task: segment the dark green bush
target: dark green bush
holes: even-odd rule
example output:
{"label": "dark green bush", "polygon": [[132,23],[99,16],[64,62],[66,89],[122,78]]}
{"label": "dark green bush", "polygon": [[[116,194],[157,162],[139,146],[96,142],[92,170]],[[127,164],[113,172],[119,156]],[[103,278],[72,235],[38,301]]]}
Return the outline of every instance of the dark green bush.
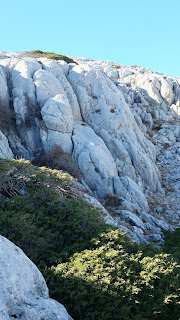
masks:
{"label": "dark green bush", "polygon": [[180,281],[177,266],[170,256],[161,253],[157,251],[153,257],[145,256],[145,253],[139,251],[137,246],[129,245],[129,241],[122,235],[120,231],[115,230],[100,234],[94,241],[95,248],[74,254],[70,261],[60,264],[53,269],[56,277],[56,289],[50,284],[54,299],[61,296],[61,302],[65,304],[69,311],[75,319],[84,319],[93,320],[97,319],[110,320],[125,320],[168,319],[178,320],[180,313],[178,287],[179,289]]}
{"label": "dark green bush", "polygon": [[163,251],[173,255],[173,256],[178,262],[180,265],[180,228],[172,232],[168,231],[166,231],[164,232],[165,236],[165,243],[163,247]]}
{"label": "dark green bush", "polygon": [[[178,320],[180,315],[179,292],[180,283],[178,266],[171,256],[151,245],[142,245],[132,244],[130,239],[120,231],[104,223],[100,217],[100,213],[82,201],[66,198],[58,191],[58,186],[65,183],[61,174],[56,171],[34,167],[28,162],[20,161],[0,160],[0,174],[1,184],[6,185],[6,171],[11,171],[11,179],[7,174],[7,184],[14,182],[19,177],[25,179],[27,188],[24,196],[11,197],[0,201],[0,233],[18,245],[41,270],[47,282],[51,296],[65,305],[74,320],[163,320]],[[167,244],[163,249],[173,253],[172,247],[176,247],[175,256],[178,260],[179,230],[169,234]],[[175,235],[176,242],[169,240]]]}
{"label": "dark green bush", "polygon": [[32,188],[23,196],[18,196],[7,199],[0,202],[0,234],[6,237],[22,248],[34,263],[43,270],[43,268],[56,264],[57,261],[66,261],[74,252],[78,252],[90,246],[90,241],[92,237],[96,236],[98,232],[104,230],[104,223],[96,211],[91,208],[85,203],[79,200],[71,199],[58,199],[57,195],[49,188],[43,187],[41,183],[39,188]]}

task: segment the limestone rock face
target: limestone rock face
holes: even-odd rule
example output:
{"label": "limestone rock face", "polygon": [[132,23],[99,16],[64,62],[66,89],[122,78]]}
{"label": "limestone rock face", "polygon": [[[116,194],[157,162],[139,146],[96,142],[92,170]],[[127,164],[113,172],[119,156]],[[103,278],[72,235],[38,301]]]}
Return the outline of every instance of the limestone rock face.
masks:
{"label": "limestone rock face", "polygon": [[112,157],[110,153],[102,139],[95,134],[94,130],[87,125],[81,122],[75,122],[73,132],[73,141],[74,147],[73,156],[79,168],[80,168],[84,178],[91,190],[93,190],[97,196],[104,198],[108,192],[113,192],[113,177],[117,175],[117,171],[116,166]]}
{"label": "limestone rock face", "polygon": [[73,119],[76,120],[81,120],[81,116],[79,106],[76,95],[75,94],[70,84],[66,78],[66,74],[67,75],[69,71],[69,67],[67,63],[65,61],[57,62],[56,61],[43,58],[42,58],[40,59],[39,59],[42,64],[43,69],[46,70],[51,73],[58,79],[64,90],[66,94],[69,101],[69,103],[71,107],[73,115]]}
{"label": "limestone rock face", "polygon": [[[148,140],[147,140],[139,129],[129,107],[126,103],[122,94],[116,87],[112,81],[99,70],[86,66],[78,66],[69,71],[68,78],[78,98],[83,118],[105,142],[110,151],[112,148],[112,140],[119,141],[120,150],[118,150],[118,143],[116,144],[115,153],[111,152],[115,159],[120,159],[122,162],[122,153],[126,154],[130,164],[135,168],[134,177],[135,182],[141,181],[141,185],[146,189],[147,185],[154,191],[161,191],[158,170],[154,162],[156,152],[152,143]],[[126,166],[125,162],[121,163],[122,167]]]}
{"label": "limestone rock face", "polygon": [[[114,214],[112,219],[107,220],[116,224],[138,242],[144,242],[155,241],[161,244],[163,239],[162,229],[174,228],[180,224],[179,199],[180,190],[179,173],[180,155],[179,151],[180,135],[179,123],[180,111],[180,79],[168,77],[160,73],[135,65],[129,67],[109,61],[104,61],[73,57],[77,64],[68,64],[64,61],[57,61],[44,58],[30,58],[20,53],[1,53],[0,58],[0,107],[11,112],[12,120],[3,128],[1,112],[0,117],[0,156],[10,158],[15,157],[31,159],[39,155],[43,151],[48,152],[55,146],[60,146],[66,153],[71,154],[82,176],[81,182],[92,196],[101,198],[102,203],[110,198],[113,204],[107,209]],[[94,203],[98,204],[95,198]]]}
{"label": "limestone rock face", "polygon": [[1,284],[0,299],[0,312],[1,320],[8,320],[12,318],[15,318],[23,320],[41,320],[42,318],[45,320],[73,320],[68,314],[65,308],[59,303],[49,298],[48,291],[45,281],[38,269],[25,255],[21,249],[20,249],[4,237],[0,236],[0,280]]}
{"label": "limestone rock face", "polygon": [[34,73],[41,68],[40,64],[35,60],[37,59],[27,58],[23,59],[19,58],[20,59],[12,59],[9,68],[11,77],[10,86],[12,86],[12,92],[14,112],[15,113],[17,130],[19,136],[22,142],[27,145],[28,152],[30,158],[37,150],[41,144],[40,142],[39,131],[36,126],[36,120],[38,112],[38,107],[36,101],[36,97],[35,86],[32,78]]}
{"label": "limestone rock face", "polygon": [[44,149],[46,151],[50,150],[53,146],[57,145],[61,146],[64,151],[71,154],[72,147],[71,134],[72,136],[73,121],[72,110],[69,104],[69,102],[65,94],[59,94],[54,97],[47,100],[43,106],[41,110],[41,114],[46,128],[41,128],[41,137]]}
{"label": "limestone rock face", "polygon": [[4,71],[1,65],[0,68],[0,89],[1,87],[0,94],[0,106],[4,105],[4,108],[7,108],[9,104],[9,96],[7,83],[7,79]]}
{"label": "limestone rock face", "polygon": [[41,108],[48,99],[53,97],[57,95],[58,94],[64,94],[64,91],[62,86],[55,76],[50,72],[45,70],[39,70],[35,72],[33,78],[36,88],[37,102],[40,106]]}

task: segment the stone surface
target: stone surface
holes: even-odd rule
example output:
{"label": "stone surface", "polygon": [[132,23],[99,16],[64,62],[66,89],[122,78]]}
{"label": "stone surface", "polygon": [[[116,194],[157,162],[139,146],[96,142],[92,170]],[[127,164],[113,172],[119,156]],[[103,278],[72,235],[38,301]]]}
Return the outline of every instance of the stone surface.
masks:
{"label": "stone surface", "polygon": [[41,113],[44,124],[41,128],[41,138],[43,147],[45,151],[49,151],[52,147],[56,145],[61,146],[64,152],[71,153],[72,149],[72,143],[71,138],[73,125],[73,121],[72,110],[69,104],[69,102],[65,94],[59,94],[54,97],[47,100],[41,109]]}
{"label": "stone surface", "polygon": [[156,153],[154,147],[149,140],[147,140],[139,129],[129,108],[125,101],[123,96],[110,79],[105,76],[100,70],[84,65],[74,67],[69,73],[68,78],[78,98],[83,118],[105,142],[108,148],[112,149],[111,136],[121,142],[121,147],[122,147],[119,153],[117,148],[115,149],[116,155],[112,154],[114,158],[121,158],[121,150],[124,149],[128,152],[129,160],[136,171],[136,175],[135,182],[141,179],[142,185],[146,188],[147,184],[155,191],[159,191],[161,190],[158,170],[154,162]]}
{"label": "stone surface", "polygon": [[108,192],[112,192],[113,186],[113,178],[117,173],[116,166],[110,153],[102,139],[95,134],[94,130],[84,123],[77,121],[74,123],[73,136],[72,136],[74,148],[73,153],[73,157],[76,163],[81,171],[86,182],[92,191],[98,196],[104,198]]}
{"label": "stone surface", "polygon": [[0,131],[0,157],[3,158],[13,159],[14,157],[13,153],[9,145],[8,140],[4,134]]}
{"label": "stone surface", "polygon": [[68,314],[65,308],[59,303],[49,298],[48,291],[45,281],[38,269],[25,255],[22,250],[4,237],[0,236],[0,280],[1,284],[0,297],[0,314],[1,320],[9,320],[15,318],[21,320],[43,320],[71,320],[72,318]]}
{"label": "stone surface", "polygon": [[[77,64],[68,64],[63,61],[57,61],[44,58],[35,59],[27,57],[20,53],[0,53],[0,99],[1,105],[11,111],[13,120],[8,131],[8,125],[4,130],[1,123],[0,157],[24,157],[29,160],[41,153],[42,149],[48,152],[54,146],[59,145],[67,153],[71,153],[81,173],[81,183],[93,198],[87,201],[96,203],[94,196],[101,198],[114,197],[114,202],[108,210],[114,215],[106,220],[116,224],[138,243],[152,241],[159,245],[163,242],[163,236],[162,229],[174,230],[180,223],[180,144],[180,127],[179,123],[180,107],[180,79],[168,77],[160,73],[136,65],[129,67],[109,61],[92,60],[87,58],[72,57]],[[128,211],[130,219],[125,215],[119,215],[120,211]],[[116,198],[119,202],[116,206]]]}

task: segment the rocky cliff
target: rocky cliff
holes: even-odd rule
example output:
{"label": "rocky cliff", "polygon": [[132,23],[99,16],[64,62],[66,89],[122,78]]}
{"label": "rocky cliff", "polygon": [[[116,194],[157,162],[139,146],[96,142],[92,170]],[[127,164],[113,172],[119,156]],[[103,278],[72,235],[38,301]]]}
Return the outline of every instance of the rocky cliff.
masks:
{"label": "rocky cliff", "polygon": [[173,230],[179,225],[180,219],[179,201],[180,175],[180,129],[179,125],[180,105],[180,79],[167,77],[160,73],[136,66],[128,67],[113,63],[73,57],[74,63],[68,63],[62,60],[54,60],[44,57],[34,58],[18,53],[0,53],[0,107],[1,111],[0,126],[0,157],[5,158],[23,158],[31,160],[41,154],[42,150],[49,153],[54,146],[60,146],[64,153],[72,156],[81,174],[80,181],[90,195],[96,197],[113,216],[111,223],[117,225],[139,243],[153,241],[159,244],[163,241],[162,229]]}

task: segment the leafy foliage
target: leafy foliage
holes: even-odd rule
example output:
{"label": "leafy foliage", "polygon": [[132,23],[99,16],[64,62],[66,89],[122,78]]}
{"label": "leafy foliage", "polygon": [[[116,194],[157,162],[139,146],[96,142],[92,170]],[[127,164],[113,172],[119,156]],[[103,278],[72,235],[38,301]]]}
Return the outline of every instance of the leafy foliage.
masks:
{"label": "leafy foliage", "polygon": [[[21,177],[27,183],[23,195],[6,198],[0,201],[0,233],[18,245],[41,270],[47,282],[52,297],[64,304],[68,311],[74,319],[95,320],[178,320],[180,313],[179,292],[180,282],[177,262],[169,255],[151,245],[138,245],[134,243],[122,232],[104,223],[100,217],[99,211],[95,210],[85,202],[63,196],[59,189],[68,185],[69,177],[56,170],[35,167],[27,161],[4,160],[0,159],[0,178],[3,184],[8,183],[13,177],[13,182]],[[173,232],[168,237],[169,241],[163,249],[170,252],[174,243],[169,240]],[[178,231],[176,231],[176,239],[180,240]]]}
{"label": "leafy foliage", "polygon": [[[68,306],[69,311],[74,310],[73,317],[79,319],[127,320],[133,319],[137,320],[154,319],[179,319],[178,316],[180,309],[178,303],[178,287],[180,283],[177,266],[170,256],[158,252],[152,257],[147,256],[142,252],[138,250],[138,246],[129,245],[126,237],[118,230],[113,230],[100,235],[94,240],[95,248],[74,254],[68,262],[59,264],[57,267],[53,268],[56,278],[57,285],[56,289],[52,287],[53,297],[62,296],[61,302]],[[71,298],[70,300],[66,292],[70,292]]]}
{"label": "leafy foliage", "polygon": [[72,199],[58,199],[56,194],[52,192],[47,187],[43,187],[40,185],[37,189],[32,188],[23,196],[17,196],[7,200],[2,200],[0,207],[0,233],[22,248],[26,253],[41,269],[56,263],[56,258],[59,261],[69,258],[74,252],[78,252],[87,248],[90,244],[90,240],[97,232],[97,230],[102,230],[104,228],[104,224],[101,220],[96,211],[91,208],[84,202]]}

